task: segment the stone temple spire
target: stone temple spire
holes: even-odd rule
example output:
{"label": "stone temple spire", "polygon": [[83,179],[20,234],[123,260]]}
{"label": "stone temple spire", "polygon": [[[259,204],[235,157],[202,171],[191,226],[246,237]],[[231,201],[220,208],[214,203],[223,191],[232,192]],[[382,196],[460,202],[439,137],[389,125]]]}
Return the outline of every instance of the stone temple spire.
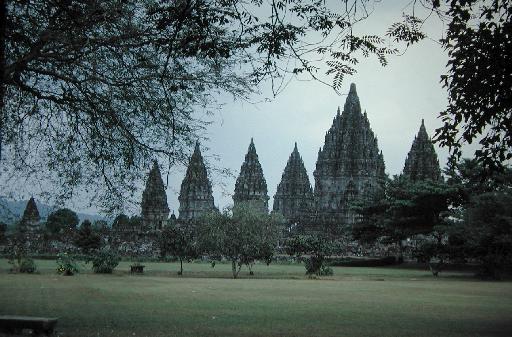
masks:
{"label": "stone temple spire", "polygon": [[141,206],[142,210],[141,215],[142,215],[143,227],[147,229],[161,229],[166,223],[169,215],[169,211],[165,189],[159,168],[157,161],[155,161],[151,170],[150,170],[145,189],[143,192]]}
{"label": "stone temple spire", "polygon": [[25,209],[20,223],[22,227],[32,230],[35,229],[39,226],[40,220],[40,215],[35,201],[33,197],[31,197],[28,202]]}
{"label": "stone temple spire", "polygon": [[372,130],[366,113],[362,114],[360,103],[355,84],[351,84],[350,89],[341,115],[337,114],[330,129],[326,134],[324,146],[319,153],[314,173],[315,181],[315,203],[316,211],[322,221],[339,226],[350,224],[354,222],[354,215],[350,214],[349,203],[356,198],[372,196],[382,188],[385,168],[383,155],[379,150],[377,140]]}
{"label": "stone temple spire", "polygon": [[418,133],[413,142],[405,162],[403,173],[404,176],[413,181],[429,180],[436,181],[442,180],[441,171],[437,155],[432,142],[428,135],[424,123],[423,119]]}
{"label": "stone temple spire", "polygon": [[274,196],[273,210],[282,214],[288,221],[298,221],[302,215],[307,214],[312,211],[313,203],[313,191],[302,159],[297,148],[297,142],[289,158],[283,173],[281,181],[278,186],[276,194]]}
{"label": "stone temple spire", "polygon": [[268,203],[267,186],[254,144],[252,137],[251,142],[249,146],[248,151],[245,157],[245,160],[241,167],[240,173],[236,181],[234,195],[233,194],[234,205],[247,202],[263,212],[268,213]]}
{"label": "stone temple spire", "polygon": [[190,220],[199,217],[204,213],[215,209],[211,183],[208,177],[207,172],[200,149],[199,142],[196,142],[195,148],[189,162],[185,177],[182,182],[179,198],[180,205],[179,210],[179,220]]}

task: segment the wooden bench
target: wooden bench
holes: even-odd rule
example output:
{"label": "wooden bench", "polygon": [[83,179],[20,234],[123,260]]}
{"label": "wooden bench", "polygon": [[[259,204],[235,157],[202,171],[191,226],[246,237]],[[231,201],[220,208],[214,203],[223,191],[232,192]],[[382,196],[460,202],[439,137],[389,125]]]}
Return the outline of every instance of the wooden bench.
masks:
{"label": "wooden bench", "polygon": [[56,318],[35,317],[25,316],[13,316],[5,315],[0,317],[0,333],[13,334],[22,334],[24,329],[32,330],[32,334],[37,336],[42,335],[51,336],[53,333],[58,319]]}

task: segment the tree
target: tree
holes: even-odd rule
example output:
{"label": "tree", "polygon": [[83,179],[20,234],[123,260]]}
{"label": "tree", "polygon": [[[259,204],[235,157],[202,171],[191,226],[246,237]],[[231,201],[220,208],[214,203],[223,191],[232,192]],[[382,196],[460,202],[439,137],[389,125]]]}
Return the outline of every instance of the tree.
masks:
{"label": "tree", "polygon": [[97,231],[102,231],[108,228],[108,224],[107,221],[103,220],[95,220],[93,224],[93,229]]}
{"label": "tree", "polygon": [[6,224],[2,222],[0,222],[0,242],[4,241],[4,240],[6,236],[7,228],[7,224]]}
{"label": "tree", "polygon": [[47,180],[60,189],[56,195],[62,199],[70,197],[76,188],[83,186],[93,194],[92,199],[109,211],[122,207],[140,184],[149,165],[157,158],[171,166],[187,160],[190,149],[207,124],[207,117],[197,111],[206,111],[207,115],[216,109],[218,93],[227,93],[237,98],[245,98],[265,80],[270,80],[275,93],[280,92],[291,75],[318,79],[319,63],[327,62],[329,75],[334,76],[333,87],[339,88],[345,74],[353,74],[360,55],[375,55],[384,66],[387,62],[386,56],[396,52],[384,39],[374,35],[360,36],[353,34],[353,26],[369,15],[364,1],[348,0],[333,10],[321,0],[246,0],[114,1],[53,1],[2,1],[0,71],[2,75],[0,129],[0,142],[2,165],[12,161],[11,176]]}
{"label": "tree", "polygon": [[286,249],[289,255],[293,255],[300,257],[307,255],[308,257],[305,264],[306,272],[307,275],[332,275],[332,269],[325,266],[325,261],[326,257],[332,255],[335,249],[335,243],[325,237],[318,235],[300,235],[296,237],[288,239],[286,243]]}
{"label": "tree", "polygon": [[380,240],[385,243],[396,243],[399,248],[399,260],[403,262],[403,241],[417,234],[430,234],[435,226],[442,225],[448,216],[449,207],[460,203],[458,189],[450,186],[443,182],[422,181],[414,182],[400,176],[396,176],[386,182],[385,194],[383,198],[375,201],[365,201],[354,205],[354,209],[361,217],[359,223],[353,227],[353,237],[361,242],[372,243]]}
{"label": "tree", "polygon": [[283,223],[282,218],[276,215],[269,215],[255,209],[247,204],[240,204],[230,210],[226,209],[223,213],[215,212],[207,214],[199,221],[197,231],[198,235],[199,251],[207,254],[214,259],[218,259],[223,257],[231,261],[233,278],[237,278],[242,266],[246,265],[250,268],[253,263],[257,260],[261,260],[269,264],[271,261],[281,233],[281,227]]}
{"label": "tree", "polygon": [[92,251],[100,248],[101,244],[101,236],[95,232],[90,221],[86,219],[82,223],[77,233],[75,240],[75,244],[85,252],[86,254]]}
{"label": "tree", "polygon": [[128,227],[130,224],[130,218],[126,215],[122,213],[118,215],[117,215],[112,224],[112,228],[115,230],[119,230]]}
{"label": "tree", "polygon": [[71,210],[67,208],[63,208],[51,213],[50,213],[47,219],[46,226],[47,229],[50,233],[55,234],[61,233],[64,229],[75,229],[79,223],[79,219],[76,213]]}
{"label": "tree", "polygon": [[512,194],[505,192],[490,192],[471,197],[471,201],[466,210],[464,217],[465,224],[464,228],[468,256],[478,260],[481,265],[480,275],[483,277],[490,277],[496,279],[500,279],[505,267],[512,264]]}
{"label": "tree", "polygon": [[480,276],[499,279],[505,266],[511,262],[512,255],[511,246],[512,228],[510,207],[512,199],[512,169],[506,166],[500,171],[487,172],[485,176],[481,173],[486,171],[484,165],[475,160],[465,160],[460,161],[452,166],[447,171],[450,183],[459,185],[463,202],[460,208],[453,210],[452,217],[458,221],[457,245],[461,246],[464,258],[478,261],[480,265]]}
{"label": "tree", "polygon": [[162,231],[159,238],[159,245],[161,254],[164,258],[168,254],[172,256],[177,257],[180,262],[180,270],[177,275],[183,275],[183,261],[188,260],[189,261],[198,257],[197,247],[194,232],[191,227],[185,226],[167,226]]}

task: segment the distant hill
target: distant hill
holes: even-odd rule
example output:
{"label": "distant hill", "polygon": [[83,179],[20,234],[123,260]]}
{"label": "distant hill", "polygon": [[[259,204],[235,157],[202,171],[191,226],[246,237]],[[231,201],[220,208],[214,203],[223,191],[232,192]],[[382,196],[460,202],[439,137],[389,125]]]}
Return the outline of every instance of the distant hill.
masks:
{"label": "distant hill", "polygon": [[[13,225],[19,220],[20,220],[27,204],[28,200],[20,200],[22,201],[11,200],[0,196],[0,222],[3,222],[9,225]],[[36,204],[41,217],[43,221],[46,219],[49,214],[57,209],[57,208],[47,205],[36,200]],[[78,216],[81,223],[84,219],[88,219],[92,222],[99,220],[105,220],[110,222],[108,218],[105,217],[98,214],[93,214],[81,213],[77,212],[77,216]]]}

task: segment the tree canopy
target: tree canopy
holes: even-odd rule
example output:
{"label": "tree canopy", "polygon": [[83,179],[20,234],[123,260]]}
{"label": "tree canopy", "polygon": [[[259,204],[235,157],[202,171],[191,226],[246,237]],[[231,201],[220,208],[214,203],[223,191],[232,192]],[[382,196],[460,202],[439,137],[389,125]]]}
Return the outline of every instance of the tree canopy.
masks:
{"label": "tree canopy", "polygon": [[214,212],[207,214],[198,221],[197,236],[199,248],[199,252],[208,255],[213,259],[218,259],[223,257],[232,263],[232,268],[233,278],[237,278],[242,266],[246,265],[250,267],[256,260],[261,260],[270,263],[281,234],[283,221],[282,217],[275,215],[271,215],[265,214],[247,204],[240,204],[230,210],[226,210],[222,213]]}
{"label": "tree canopy", "polygon": [[66,229],[72,229],[76,228],[79,222],[79,218],[75,212],[67,208],[63,208],[49,214],[47,219],[46,226],[47,230],[51,233],[57,234],[61,232]]}

